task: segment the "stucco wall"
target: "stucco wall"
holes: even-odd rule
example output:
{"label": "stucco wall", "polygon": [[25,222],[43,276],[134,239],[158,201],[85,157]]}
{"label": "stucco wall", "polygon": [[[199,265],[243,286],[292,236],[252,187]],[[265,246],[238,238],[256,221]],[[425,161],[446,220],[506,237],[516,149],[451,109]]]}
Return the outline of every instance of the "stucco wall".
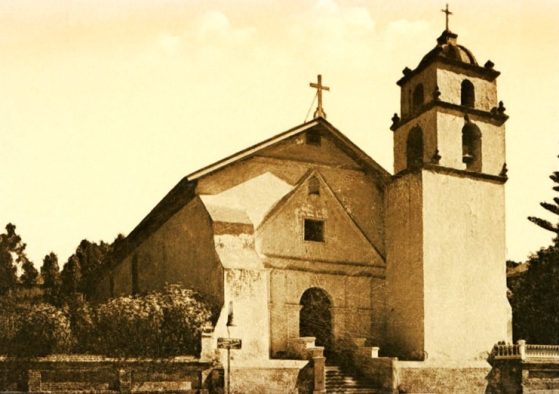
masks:
{"label": "stucco wall", "polygon": [[459,105],[461,104],[461,84],[464,79],[468,79],[474,86],[475,97],[474,108],[489,111],[498,105],[497,98],[497,89],[495,81],[490,81],[475,76],[471,73],[467,74],[451,66],[446,65],[442,65],[443,68],[437,69],[437,82],[441,93],[440,100]]}
{"label": "stucco wall", "polygon": [[[356,163],[347,164],[347,155],[339,150],[333,143],[329,143],[327,137],[323,137],[321,147],[303,144],[296,138],[289,139],[284,143],[293,145],[289,149],[283,146],[279,153],[274,150],[260,152],[260,156],[253,157],[233,164],[217,172],[204,177],[198,181],[197,194],[216,194],[264,173],[269,172],[294,186],[310,169],[318,169],[354,221],[358,224],[368,238],[380,252],[384,253],[384,191],[378,187],[372,176],[359,169]],[[323,158],[331,155],[335,160]],[[298,156],[295,161],[295,151]]]}
{"label": "stucco wall", "polygon": [[[462,149],[462,130],[466,123],[463,117],[450,113],[438,112],[437,117],[438,150],[441,156],[440,165],[465,170],[467,165],[462,161],[463,154]],[[505,131],[504,126],[496,126],[473,115],[469,119],[481,130],[482,152],[482,168],[481,172],[493,175],[499,175],[505,161]]]}
{"label": "stucco wall", "polygon": [[[267,360],[269,355],[270,337],[270,329],[268,308],[269,278],[267,270],[225,269],[224,276],[224,287],[225,301],[218,321],[215,328],[213,337],[215,346],[219,337],[241,338],[242,342],[242,350],[231,350],[231,355],[237,365],[242,365],[257,360]],[[233,313],[233,326],[227,330],[227,320],[231,309]],[[226,350],[219,350],[222,362],[226,362]]]}
{"label": "stucco wall", "polygon": [[423,226],[421,180],[421,173],[411,173],[395,179],[388,189],[388,201],[386,221],[387,225],[387,268],[386,275],[387,297],[387,317],[386,344],[391,355],[409,358],[421,359],[423,355],[424,335],[423,322],[424,304],[423,260]]}
{"label": "stucco wall", "polygon": [[329,295],[332,305],[331,309],[333,334],[336,338],[353,337],[367,338],[377,345],[381,344],[384,326],[385,306],[384,279],[367,276],[356,276],[288,270],[273,269],[270,274],[270,293],[271,351],[273,355],[286,350],[287,339],[299,337],[299,314],[301,307],[300,303],[303,293],[310,288],[319,288],[325,291]]}
{"label": "stucco wall", "polygon": [[[409,133],[414,127],[419,126],[423,132],[423,141],[424,145],[423,152],[423,162],[430,162],[436,150],[439,149],[437,139],[438,135],[437,130],[437,112],[433,110],[423,113],[419,116],[401,127],[394,134],[394,173],[396,174],[408,167],[407,160],[407,140]],[[461,150],[461,139],[459,145]]]}
{"label": "stucco wall", "polygon": [[471,394],[480,394],[487,393],[487,376],[490,372],[490,368],[489,364],[480,362],[473,364],[456,367],[449,365],[432,365],[428,363],[421,362],[397,361],[396,364],[398,380],[398,387],[400,392],[409,393],[421,393],[444,394],[450,393]]}
{"label": "stucco wall", "polygon": [[425,292],[425,348],[429,359],[485,359],[494,344],[502,340],[509,340],[507,329],[510,318],[510,307],[506,298],[504,188],[503,184],[471,178],[423,171],[424,284]]}
{"label": "stucco wall", "polygon": [[424,104],[433,101],[433,93],[437,85],[437,73],[435,64],[431,64],[419,73],[407,81],[405,85],[401,87],[401,112],[402,118],[408,117],[412,112],[412,107],[413,91],[418,84],[423,84],[424,98]]}
{"label": "stucco wall", "polygon": [[133,259],[137,259],[139,292],[161,288],[168,283],[177,283],[212,296],[219,302],[223,302],[223,271],[216,255],[210,218],[200,200],[197,197],[180,210],[126,257],[114,270],[114,288],[115,296],[129,294],[132,290],[132,275],[131,264]]}
{"label": "stucco wall", "polygon": [[[264,255],[348,263],[352,262],[366,264],[384,265],[383,259],[370,243],[362,231],[352,219],[326,183],[321,179],[321,175],[317,173],[316,178],[319,182],[320,190],[320,195],[310,195],[308,191],[308,179],[286,199],[269,217],[259,229],[257,235],[257,250]],[[304,221],[307,219],[324,221],[324,242],[304,240]]]}

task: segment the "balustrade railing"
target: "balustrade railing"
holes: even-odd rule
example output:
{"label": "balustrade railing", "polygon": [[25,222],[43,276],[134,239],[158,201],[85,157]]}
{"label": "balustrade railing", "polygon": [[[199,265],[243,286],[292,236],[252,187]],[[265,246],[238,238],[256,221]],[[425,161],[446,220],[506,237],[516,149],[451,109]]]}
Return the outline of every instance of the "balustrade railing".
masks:
{"label": "balustrade railing", "polygon": [[527,344],[524,340],[520,340],[515,344],[510,344],[500,343],[495,345],[492,350],[491,357],[496,360],[523,360],[546,359],[555,359],[559,360],[559,345],[549,345]]}

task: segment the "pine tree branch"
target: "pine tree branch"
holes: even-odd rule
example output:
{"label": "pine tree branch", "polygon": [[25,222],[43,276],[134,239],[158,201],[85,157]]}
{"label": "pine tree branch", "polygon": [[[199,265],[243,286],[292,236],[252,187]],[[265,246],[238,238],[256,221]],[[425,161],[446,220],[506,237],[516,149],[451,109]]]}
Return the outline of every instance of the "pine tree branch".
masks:
{"label": "pine tree branch", "polygon": [[559,206],[544,202],[541,202],[540,205],[545,209],[557,215],[559,215]]}
{"label": "pine tree branch", "polygon": [[548,221],[540,218],[530,216],[528,219],[529,220],[540,227],[544,229],[555,233],[559,233],[559,227],[555,226]]}

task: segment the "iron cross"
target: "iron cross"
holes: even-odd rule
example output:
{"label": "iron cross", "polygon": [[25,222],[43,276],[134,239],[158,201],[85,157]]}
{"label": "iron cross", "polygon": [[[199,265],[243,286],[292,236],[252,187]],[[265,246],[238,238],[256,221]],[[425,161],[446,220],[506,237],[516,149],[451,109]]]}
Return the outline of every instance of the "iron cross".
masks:
{"label": "iron cross", "polygon": [[319,117],[326,118],[326,114],[323,109],[322,100],[322,92],[323,90],[328,91],[330,90],[330,87],[329,87],[322,85],[322,77],[320,73],[317,77],[317,83],[310,83],[310,87],[315,88],[317,89],[318,105],[313,117],[315,118]]}
{"label": "iron cross", "polygon": [[448,4],[446,4],[446,8],[441,10],[441,12],[445,13],[446,21],[446,29],[448,32],[449,28],[449,15],[450,15],[454,14],[450,11],[449,10]]}

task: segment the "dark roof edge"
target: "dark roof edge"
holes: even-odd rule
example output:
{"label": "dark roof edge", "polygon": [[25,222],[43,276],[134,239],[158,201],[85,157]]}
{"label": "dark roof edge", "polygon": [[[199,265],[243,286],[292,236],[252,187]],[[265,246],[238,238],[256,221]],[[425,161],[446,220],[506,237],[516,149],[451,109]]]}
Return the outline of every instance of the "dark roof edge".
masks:
{"label": "dark roof edge", "polygon": [[433,63],[438,62],[460,68],[467,71],[473,71],[481,77],[489,81],[495,80],[500,74],[500,72],[492,68],[488,68],[466,63],[448,58],[440,55],[437,51],[432,50],[421,62],[414,70],[406,71],[404,76],[396,82],[399,87],[403,85],[413,77],[418,74]]}
{"label": "dark roof edge", "polygon": [[252,145],[215,162],[201,168],[193,172],[186,176],[186,178],[191,179],[196,179],[200,176],[198,174],[206,172],[213,167],[219,168],[223,165],[229,161],[242,156],[253,150],[258,149],[262,145],[264,145],[273,141],[276,139],[280,139],[284,136],[288,135],[298,129],[305,129],[313,126],[318,123],[317,118],[312,120],[291,128],[285,131]]}
{"label": "dark roof edge", "polygon": [[[458,112],[465,115],[473,115],[484,119],[498,126],[502,125],[508,120],[509,116],[503,113],[490,111],[485,111],[461,105],[438,100],[435,100],[423,105],[420,110],[412,115],[407,117],[392,125],[390,129],[395,132],[396,130],[413,120],[418,118],[419,116],[435,107],[440,107],[440,108]],[[497,110],[496,106],[494,110]]]}
{"label": "dark roof edge", "polygon": [[311,128],[319,125],[327,129],[336,137],[343,142],[350,152],[357,156],[357,161],[365,167],[379,174],[383,184],[388,183],[391,176],[392,175],[357,146],[347,137],[324,118],[320,117],[308,122],[306,122],[249,147],[205,167],[188,175],[187,178],[191,180],[195,180],[199,178],[212,173],[228,165],[240,160],[253,156],[260,150],[273,145],[285,139],[306,131]]}
{"label": "dark roof edge", "polygon": [[129,234],[121,243],[119,247],[113,252],[114,262],[113,267],[117,265],[124,259],[140,244],[177,212],[195,197],[196,181],[188,181],[185,177],[163,197],[163,198],[146,216]]}
{"label": "dark roof edge", "polygon": [[393,176],[393,179],[397,179],[411,173],[415,173],[424,170],[460,177],[473,177],[479,179],[486,180],[494,183],[503,184],[507,182],[508,178],[507,176],[495,175],[484,173],[471,171],[452,168],[434,164],[429,163],[425,163],[421,166],[416,168],[408,168],[401,171]]}
{"label": "dark roof edge", "polygon": [[392,175],[360,148],[356,145],[347,137],[330,123],[327,120],[320,118],[321,122],[323,122],[325,126],[334,132],[347,146],[351,148],[353,152],[359,156],[363,160],[363,164],[368,167],[380,173],[383,179],[384,183],[388,183]]}

